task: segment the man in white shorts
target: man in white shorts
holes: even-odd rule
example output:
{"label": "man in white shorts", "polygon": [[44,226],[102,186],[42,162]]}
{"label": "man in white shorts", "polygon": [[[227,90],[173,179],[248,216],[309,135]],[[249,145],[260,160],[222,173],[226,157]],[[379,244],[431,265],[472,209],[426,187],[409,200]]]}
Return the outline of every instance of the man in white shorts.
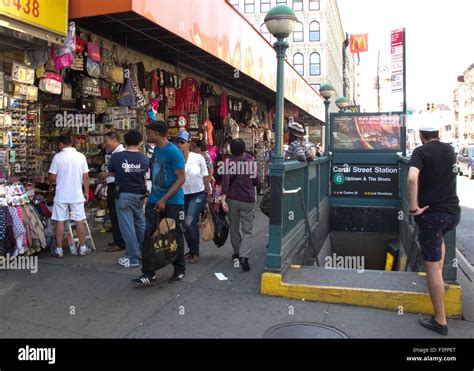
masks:
{"label": "man in white shorts", "polygon": [[[51,250],[53,256],[63,258],[63,250],[62,245],[64,237],[65,220],[70,220],[75,221],[77,233],[80,245],[79,250],[79,255],[83,256],[89,254],[90,250],[87,246],[85,240],[85,225],[83,221],[86,219],[84,204],[89,198],[89,170],[85,156],[72,147],[72,141],[70,137],[64,135],[59,137],[59,142],[58,147],[60,152],[55,155],[50,166],[48,182],[52,185],[56,182],[56,188],[52,218],[56,223],[56,247]],[[71,255],[78,255],[77,247],[71,247]],[[82,186],[82,185],[84,185],[84,192]]]}

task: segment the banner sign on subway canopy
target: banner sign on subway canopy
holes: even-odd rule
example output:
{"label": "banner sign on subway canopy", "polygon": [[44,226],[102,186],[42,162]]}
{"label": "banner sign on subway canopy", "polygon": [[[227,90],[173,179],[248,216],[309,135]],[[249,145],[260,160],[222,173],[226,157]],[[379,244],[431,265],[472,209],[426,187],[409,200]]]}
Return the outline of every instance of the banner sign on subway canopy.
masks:
{"label": "banner sign on subway canopy", "polygon": [[353,35],[351,33],[350,38],[350,50],[352,53],[367,52],[368,50],[368,33],[363,34]]}
{"label": "banner sign on subway canopy", "polygon": [[34,26],[51,31],[62,36],[67,36],[68,14],[68,0],[0,0],[0,15],[16,20],[21,21],[29,25]]}
{"label": "banner sign on subway canopy", "polygon": [[331,115],[331,146],[334,151],[370,151],[375,152],[379,151],[386,152],[396,152],[401,150],[401,127],[402,121],[401,114],[392,112],[383,114],[365,113],[354,113]]}

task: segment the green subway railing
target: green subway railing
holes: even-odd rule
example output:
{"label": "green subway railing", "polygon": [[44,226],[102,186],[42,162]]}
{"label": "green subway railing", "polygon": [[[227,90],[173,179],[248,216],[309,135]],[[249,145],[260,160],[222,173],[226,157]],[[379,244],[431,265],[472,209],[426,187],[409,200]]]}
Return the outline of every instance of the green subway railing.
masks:
{"label": "green subway railing", "polygon": [[284,191],[291,191],[300,188],[307,214],[309,224],[313,225],[318,219],[321,204],[329,198],[329,157],[321,157],[310,163],[304,163],[296,161],[290,161],[280,164],[270,164],[270,176],[272,180],[272,184],[278,186],[271,194],[271,203],[269,233],[269,246],[267,256],[267,270],[280,270],[285,257],[292,252],[298,242],[306,233],[309,237],[305,221],[306,216],[302,207],[299,193],[291,193],[284,195]]}

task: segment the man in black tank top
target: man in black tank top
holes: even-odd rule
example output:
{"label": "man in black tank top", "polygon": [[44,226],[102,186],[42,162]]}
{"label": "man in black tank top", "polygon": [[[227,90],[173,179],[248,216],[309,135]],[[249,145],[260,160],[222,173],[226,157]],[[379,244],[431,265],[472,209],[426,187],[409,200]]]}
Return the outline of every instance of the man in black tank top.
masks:
{"label": "man in black tank top", "polygon": [[410,211],[418,226],[418,236],[425,267],[429,291],[435,315],[429,318],[419,317],[420,325],[446,336],[448,331],[444,305],[444,283],[442,273],[444,263],[445,251],[444,235],[455,228],[460,222],[460,211],[459,200],[456,193],[456,178],[457,174],[456,159],[453,148],[448,144],[439,141],[439,132],[437,128],[425,126],[420,129],[420,138],[423,144],[414,150],[409,164],[408,183],[408,196]]}

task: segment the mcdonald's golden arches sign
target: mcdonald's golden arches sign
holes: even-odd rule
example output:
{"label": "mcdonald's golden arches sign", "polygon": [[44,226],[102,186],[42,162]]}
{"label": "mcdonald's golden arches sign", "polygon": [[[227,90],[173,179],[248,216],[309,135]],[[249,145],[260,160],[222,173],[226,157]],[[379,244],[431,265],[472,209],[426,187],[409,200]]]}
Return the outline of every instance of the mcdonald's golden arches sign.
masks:
{"label": "mcdonald's golden arches sign", "polygon": [[368,51],[368,33],[364,33],[366,34],[350,35],[350,51],[353,53],[365,52]]}

